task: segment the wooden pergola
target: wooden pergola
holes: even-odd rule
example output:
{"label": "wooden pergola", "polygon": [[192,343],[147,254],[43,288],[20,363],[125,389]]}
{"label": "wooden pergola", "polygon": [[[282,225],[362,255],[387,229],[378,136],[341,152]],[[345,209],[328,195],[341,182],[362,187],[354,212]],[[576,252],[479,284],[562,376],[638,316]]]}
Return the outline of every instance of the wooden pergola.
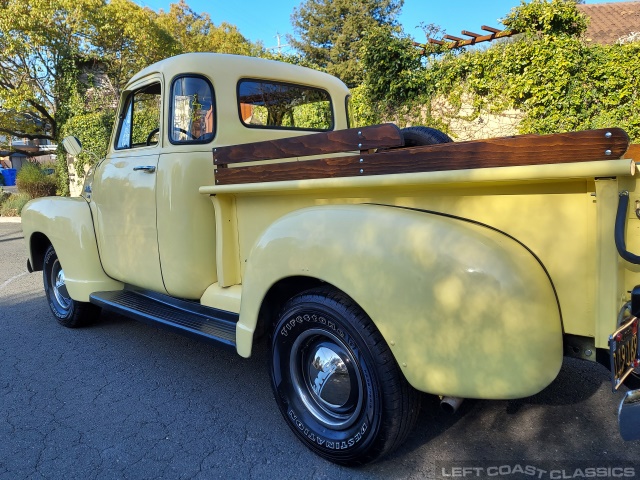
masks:
{"label": "wooden pergola", "polygon": [[[511,30],[501,30],[490,26],[482,25],[480,29],[487,33],[476,33],[471,31],[463,30],[460,34],[469,38],[464,38],[446,34],[441,39],[427,38],[428,43],[446,46],[450,48],[454,48],[477,44],[483,42],[491,41],[512,36],[519,33]],[[415,46],[422,47],[424,48],[424,44],[417,43],[413,42]]]}

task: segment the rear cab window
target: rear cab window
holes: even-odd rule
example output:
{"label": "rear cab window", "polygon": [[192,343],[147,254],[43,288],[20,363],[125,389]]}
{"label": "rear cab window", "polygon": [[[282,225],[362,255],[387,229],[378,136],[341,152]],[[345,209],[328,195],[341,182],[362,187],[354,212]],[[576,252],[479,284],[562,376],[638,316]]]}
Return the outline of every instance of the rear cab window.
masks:
{"label": "rear cab window", "polygon": [[256,128],[320,131],[328,131],[333,129],[334,125],[333,110],[329,93],[323,89],[300,85],[256,79],[243,79],[238,82],[238,110],[241,122],[247,127]]}

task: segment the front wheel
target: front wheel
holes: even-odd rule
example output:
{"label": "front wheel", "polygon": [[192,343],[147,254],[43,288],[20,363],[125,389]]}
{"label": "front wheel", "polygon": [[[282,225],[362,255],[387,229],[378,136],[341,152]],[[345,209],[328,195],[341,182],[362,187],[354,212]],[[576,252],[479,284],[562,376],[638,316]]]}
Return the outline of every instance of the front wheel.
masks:
{"label": "front wheel", "polygon": [[272,369],[271,374],[276,400],[287,423],[297,436],[314,452],[331,461],[346,465],[358,465],[373,461],[391,451],[403,442],[417,419],[420,403],[420,394],[409,385],[402,374],[389,348],[371,320],[349,297],[335,290],[323,288],[307,291],[295,297],[287,303],[276,325],[271,342]]}
{"label": "front wheel", "polygon": [[99,315],[100,311],[99,307],[89,303],[75,301],[70,296],[67,290],[65,276],[62,266],[53,247],[50,245],[45,254],[43,268],[43,280],[45,293],[51,310],[53,314],[61,325],[72,328],[78,327],[86,324]]}

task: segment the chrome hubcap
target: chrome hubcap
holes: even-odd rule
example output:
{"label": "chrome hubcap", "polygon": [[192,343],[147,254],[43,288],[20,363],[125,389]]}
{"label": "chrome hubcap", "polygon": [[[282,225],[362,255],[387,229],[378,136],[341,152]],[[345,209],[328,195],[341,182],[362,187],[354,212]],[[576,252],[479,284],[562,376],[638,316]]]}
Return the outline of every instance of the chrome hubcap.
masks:
{"label": "chrome hubcap", "polygon": [[68,310],[70,307],[72,302],[67,290],[65,280],[65,276],[59,261],[56,259],[51,272],[51,283],[54,296],[59,306],[64,310]]}
{"label": "chrome hubcap", "polygon": [[311,361],[308,367],[308,377],[312,382],[311,389],[314,394],[314,398],[319,402],[329,408],[335,408],[344,406],[347,402],[350,395],[351,387],[348,369],[340,355],[331,349],[325,346],[320,346],[310,357]]}
{"label": "chrome hubcap", "polygon": [[346,429],[356,421],[362,409],[364,389],[362,377],[352,353],[338,337],[324,330],[312,329],[299,336],[292,348],[290,361],[292,382],[297,394],[310,412],[318,422],[331,429]]}

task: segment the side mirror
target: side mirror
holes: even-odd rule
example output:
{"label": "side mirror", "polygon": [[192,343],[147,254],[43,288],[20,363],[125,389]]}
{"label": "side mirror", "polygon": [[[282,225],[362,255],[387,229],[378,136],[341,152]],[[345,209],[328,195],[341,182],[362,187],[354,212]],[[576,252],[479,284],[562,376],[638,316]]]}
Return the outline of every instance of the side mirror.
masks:
{"label": "side mirror", "polygon": [[82,145],[80,141],[77,137],[73,136],[66,136],[62,141],[63,146],[67,152],[71,155],[75,156],[79,155],[82,151]]}

